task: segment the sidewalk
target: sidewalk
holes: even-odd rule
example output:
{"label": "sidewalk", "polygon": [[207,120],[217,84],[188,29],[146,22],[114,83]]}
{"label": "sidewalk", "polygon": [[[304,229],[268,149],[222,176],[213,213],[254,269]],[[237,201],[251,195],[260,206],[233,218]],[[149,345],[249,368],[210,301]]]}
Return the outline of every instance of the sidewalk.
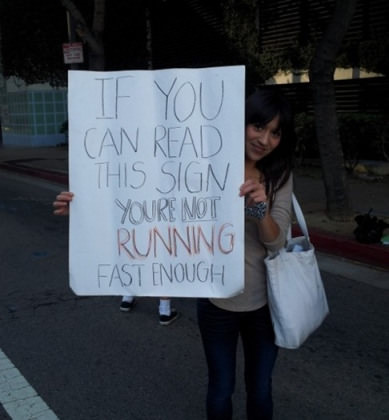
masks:
{"label": "sidewalk", "polygon": [[[354,220],[347,222],[333,222],[325,215],[325,191],[319,168],[313,167],[307,167],[295,170],[295,191],[305,215],[310,234],[311,240],[317,250],[326,254],[338,256],[385,270],[389,270],[389,246],[378,244],[361,244],[354,239],[353,231],[357,225]],[[68,152],[67,147],[21,148],[0,147],[0,168],[42,178],[62,185],[66,190],[68,181]],[[374,215],[389,222],[389,175],[377,180],[365,180],[354,178],[349,179],[349,189],[351,206],[355,214],[367,213],[372,207]]]}

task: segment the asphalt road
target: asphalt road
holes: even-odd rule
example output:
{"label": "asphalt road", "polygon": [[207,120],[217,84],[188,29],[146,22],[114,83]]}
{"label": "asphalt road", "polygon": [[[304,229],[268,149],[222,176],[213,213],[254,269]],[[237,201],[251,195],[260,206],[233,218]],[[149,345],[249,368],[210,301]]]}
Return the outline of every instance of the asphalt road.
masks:
{"label": "asphalt road", "polygon": [[[51,204],[60,186],[0,171],[0,348],[59,418],[65,420],[115,419],[144,420],[204,420],[204,399],[206,387],[206,368],[196,323],[194,299],[174,299],[174,305],[182,314],[180,320],[168,327],[160,327],[157,316],[157,299],[140,298],[132,314],[119,312],[120,297],[76,297],[68,287],[67,260],[68,220],[53,216]],[[389,291],[330,273],[323,273],[331,311],[323,326],[297,351],[281,351],[274,375],[275,420],[326,420],[339,419],[362,420],[388,420],[389,413]],[[235,420],[244,420],[244,389],[242,375],[238,375],[235,403]],[[0,418],[8,418],[0,405]],[[237,366],[242,372],[242,362]],[[2,380],[0,376],[0,397]]]}

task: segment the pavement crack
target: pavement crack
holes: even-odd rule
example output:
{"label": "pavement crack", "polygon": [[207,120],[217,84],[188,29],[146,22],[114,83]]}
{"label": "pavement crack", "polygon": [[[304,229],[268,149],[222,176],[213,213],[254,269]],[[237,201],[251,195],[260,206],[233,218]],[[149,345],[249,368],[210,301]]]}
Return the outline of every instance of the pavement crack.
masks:
{"label": "pavement crack", "polygon": [[50,306],[55,305],[60,303],[60,301],[48,301],[50,302],[46,302],[35,304],[33,305],[33,309],[35,310],[40,308],[41,307]]}

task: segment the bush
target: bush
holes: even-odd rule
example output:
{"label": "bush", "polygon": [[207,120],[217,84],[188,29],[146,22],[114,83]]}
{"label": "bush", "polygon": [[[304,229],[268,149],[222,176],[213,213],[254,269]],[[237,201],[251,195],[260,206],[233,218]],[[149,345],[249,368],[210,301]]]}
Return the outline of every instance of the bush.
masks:
{"label": "bush", "polygon": [[383,116],[375,114],[364,114],[357,113],[353,114],[339,114],[338,117],[339,132],[345,160],[348,168],[353,169],[360,160],[384,160],[382,148],[382,135],[384,128],[384,120]]}
{"label": "bush", "polygon": [[68,133],[69,135],[68,131],[69,129],[68,124],[68,120],[65,120],[62,124],[60,128],[60,133],[61,133],[65,134],[66,143],[68,143]]}
{"label": "bush", "polygon": [[[346,113],[338,113],[338,119],[339,133],[345,160],[346,167],[351,169],[361,160],[385,160],[385,156],[383,146],[383,138],[387,124],[384,116],[380,114]],[[313,116],[305,113],[296,114],[295,120],[295,124],[298,141],[296,153],[298,160],[302,163],[305,158],[320,158],[318,145],[315,132],[315,120]]]}
{"label": "bush", "polygon": [[305,158],[319,158],[319,151],[318,144],[316,139],[315,126],[315,120],[313,116],[306,113],[300,113],[295,116],[295,127],[297,138],[296,157],[299,163],[302,164]]}

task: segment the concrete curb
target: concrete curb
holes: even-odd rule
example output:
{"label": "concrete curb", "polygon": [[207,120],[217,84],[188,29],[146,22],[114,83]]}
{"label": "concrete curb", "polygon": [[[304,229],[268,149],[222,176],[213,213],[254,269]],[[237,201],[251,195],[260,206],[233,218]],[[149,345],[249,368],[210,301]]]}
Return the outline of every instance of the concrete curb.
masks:
{"label": "concrete curb", "polygon": [[[327,254],[337,256],[385,270],[389,270],[389,246],[385,246],[380,244],[363,244],[346,237],[317,229],[310,228],[309,231],[311,241],[317,251]],[[4,169],[36,177],[67,186],[68,184],[68,174],[59,172],[34,168],[20,164],[13,163],[10,161],[0,163],[0,167]],[[299,236],[301,233],[298,227],[294,226],[292,230],[294,236]]]}

